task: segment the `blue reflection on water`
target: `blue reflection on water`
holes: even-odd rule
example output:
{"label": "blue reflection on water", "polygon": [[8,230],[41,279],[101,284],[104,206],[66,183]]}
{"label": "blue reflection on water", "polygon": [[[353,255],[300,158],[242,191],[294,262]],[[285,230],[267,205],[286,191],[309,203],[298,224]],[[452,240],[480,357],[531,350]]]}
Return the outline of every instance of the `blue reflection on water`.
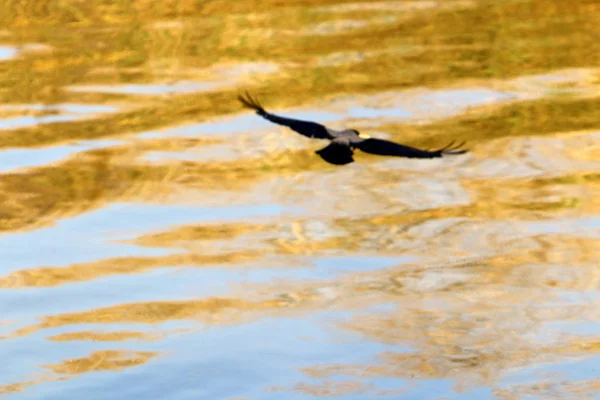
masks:
{"label": "blue reflection on water", "polygon": [[127,203],[115,203],[103,208],[59,221],[54,226],[21,233],[0,235],[0,257],[3,261],[0,272],[8,273],[18,269],[27,269],[44,265],[67,265],[114,257],[157,256],[172,254],[173,250],[147,248],[136,245],[109,241],[109,240],[130,239],[142,234],[183,224],[216,221],[238,220],[248,217],[275,215],[293,210],[276,204],[220,207],[205,207]]}

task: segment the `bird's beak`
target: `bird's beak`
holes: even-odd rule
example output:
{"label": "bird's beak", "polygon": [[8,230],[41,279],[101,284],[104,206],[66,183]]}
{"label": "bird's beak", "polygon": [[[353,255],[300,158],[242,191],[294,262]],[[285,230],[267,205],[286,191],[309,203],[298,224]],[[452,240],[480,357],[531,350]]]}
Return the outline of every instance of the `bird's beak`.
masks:
{"label": "bird's beak", "polygon": [[360,132],[358,136],[363,139],[367,139],[372,137],[371,136],[367,134],[361,133]]}

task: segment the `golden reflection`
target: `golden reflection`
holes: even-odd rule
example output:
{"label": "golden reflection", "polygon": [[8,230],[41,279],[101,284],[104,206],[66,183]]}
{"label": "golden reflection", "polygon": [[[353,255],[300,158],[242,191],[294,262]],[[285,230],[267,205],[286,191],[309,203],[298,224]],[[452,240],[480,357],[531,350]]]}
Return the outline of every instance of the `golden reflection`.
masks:
{"label": "golden reflection", "polygon": [[1,385],[0,388],[0,394],[8,394],[22,391],[28,387],[36,384],[41,382],[29,381],[27,382],[23,382],[13,383],[5,385]]}
{"label": "golden reflection", "polygon": [[147,258],[139,257],[108,259],[88,263],[74,264],[68,267],[46,267],[16,271],[0,279],[0,288],[49,287],[78,282],[82,282],[118,274],[139,274],[153,269],[185,265],[195,265],[199,266],[219,264],[235,264],[254,260],[260,258],[262,252],[249,250],[232,253],[219,254],[215,255],[185,254]]}
{"label": "golden reflection", "polygon": [[[2,217],[0,221],[0,231],[17,230],[50,224],[59,218],[75,215],[101,206],[108,200],[114,201],[121,198],[139,196],[156,188],[155,184],[169,177],[169,167],[147,167],[126,166],[118,163],[119,158],[123,156],[123,152],[98,151],[66,162],[56,166],[43,167],[23,173],[12,173],[0,175],[0,186],[3,190],[0,194]],[[155,190],[153,195],[161,194]]]}
{"label": "golden reflection", "polygon": [[244,160],[242,166],[241,161],[217,163],[172,162],[166,165],[136,164],[131,161],[136,146],[132,148],[97,150],[57,165],[42,167],[25,172],[0,175],[0,186],[3,190],[0,196],[3,217],[0,221],[0,230],[16,230],[50,223],[55,219],[78,214],[100,206],[108,201],[145,199],[157,203],[175,189],[174,185],[160,185],[167,180],[190,188],[221,189],[237,189],[264,178],[267,174],[280,175],[290,175],[300,171],[321,170],[331,168],[313,157],[306,156],[311,150],[278,152],[265,158]]}
{"label": "golden reflection", "polygon": [[522,384],[512,385],[507,388],[495,388],[494,393],[498,400],[519,400],[528,397],[533,397],[545,400],[561,398],[593,399],[600,390],[600,379],[570,381],[559,379],[553,379],[547,381]]}
{"label": "golden reflection", "polygon": [[[134,147],[136,152],[143,152],[155,150],[160,151],[175,151],[173,152],[188,150],[192,150],[195,148],[210,145],[221,143],[224,141],[218,138],[162,138],[160,139],[146,140],[133,142],[128,146]],[[129,148],[125,145],[125,149]]]}
{"label": "golden reflection", "polygon": [[597,185],[600,181],[600,173],[581,173],[565,176],[556,177],[550,178],[542,178],[537,180],[542,184],[572,185],[583,184],[592,184]]}
{"label": "golden reflection", "polygon": [[262,232],[266,231],[270,227],[266,225],[236,223],[234,224],[204,225],[199,225],[179,227],[169,231],[153,234],[148,234],[137,238],[134,242],[141,245],[152,247],[168,247],[175,246],[207,240],[213,241],[218,240],[230,240],[238,236]]}
{"label": "golden reflection", "polygon": [[[92,151],[81,157],[57,165],[33,169],[23,173],[7,174],[0,177],[3,201],[3,218],[0,222],[0,229],[18,229],[28,226],[33,222],[47,221],[67,213],[72,215],[91,208],[102,202],[126,198],[157,199],[157,191],[164,196],[168,194],[167,186],[160,184],[166,180],[191,188],[236,188],[264,179],[270,174],[287,176],[301,172],[333,169],[314,156],[313,149],[279,151],[268,154],[264,157],[224,162],[170,162],[164,165],[134,163],[140,151],[160,149],[176,151],[190,145],[192,140],[168,140],[164,139],[141,144],[136,143],[118,148]],[[461,117],[420,127],[388,126],[389,131],[408,138],[404,142],[413,145],[429,146],[440,141],[451,130],[458,139],[465,139],[472,143],[478,139],[485,140],[499,136],[529,135],[533,133],[553,133],[565,129],[584,129],[595,125],[599,117],[600,104],[598,99],[565,99],[511,105],[476,116]],[[574,198],[566,203],[555,203],[559,207],[579,207],[579,199]],[[193,139],[194,145],[211,145],[215,140]],[[385,179],[398,179],[397,174],[390,172]],[[25,137],[19,135],[2,135],[5,139]],[[36,132],[36,144],[45,136]],[[376,157],[365,157],[364,162],[375,161]],[[474,215],[468,206],[463,214]],[[429,139],[417,139],[425,135],[425,130]],[[564,115],[560,118],[552,118],[553,115]],[[47,129],[56,129],[50,124]],[[417,128],[422,133],[414,133]],[[490,211],[495,212],[491,205]]]}
{"label": "golden reflection", "polygon": [[119,371],[144,364],[160,355],[160,353],[144,351],[125,351],[103,350],[92,352],[89,356],[77,359],[72,359],[66,360],[58,364],[46,365],[44,366],[53,372],[41,374],[40,378],[30,381],[18,382],[0,386],[0,394],[8,394],[22,391],[31,386],[46,383],[67,380],[71,378],[69,375],[77,375],[90,372],[101,371]]}
{"label": "golden reflection", "polygon": [[46,376],[35,380],[25,381],[21,382],[17,382],[5,385],[0,385],[0,395],[5,395],[20,392],[32,386],[44,383],[62,381],[69,379],[66,377]]}
{"label": "golden reflection", "polygon": [[[0,178],[3,217],[0,221],[0,230],[14,230],[49,223],[54,219],[77,214],[98,207],[107,201],[144,199],[156,201],[167,196],[175,187],[160,184],[167,180],[189,188],[236,189],[265,178],[269,175],[285,176],[305,172],[333,169],[311,154],[313,150],[285,151],[269,155],[265,158],[244,160],[244,167],[240,167],[238,162],[201,163],[181,162],[172,162],[167,165],[129,164],[133,149],[97,150],[84,157],[77,158],[52,167],[43,167],[22,173],[4,174]],[[401,217],[406,221],[420,218],[419,214],[428,219],[436,217],[477,215],[496,218],[504,216],[517,215],[519,207],[498,208],[486,198],[492,198],[488,188],[496,189],[483,182],[470,184],[481,192],[482,201],[470,205],[421,211]],[[580,210],[594,207],[590,200],[569,197],[558,202],[547,202],[538,206],[524,204],[522,208],[568,209],[573,208]],[[398,172],[381,172],[385,178],[390,180],[399,179]],[[586,174],[583,179],[593,182],[594,174]],[[507,192],[518,198],[518,187]],[[520,188],[527,183],[516,182]]]}
{"label": "golden reflection", "polygon": [[409,125],[404,124],[390,125],[379,128],[385,131],[414,138],[411,143],[422,146],[434,146],[441,140],[447,139],[448,132],[452,132],[452,137],[459,141],[465,141],[472,143],[516,136],[525,136],[548,135],[597,128],[597,122],[600,118],[600,98],[555,98],[551,100],[544,99],[513,104],[472,113],[425,125]]}
{"label": "golden reflection", "polygon": [[243,317],[247,313],[262,310],[273,310],[283,307],[287,307],[289,302],[282,299],[258,301],[251,301],[233,298],[206,298],[201,300],[135,303],[126,304],[80,312],[43,317],[41,323],[18,330],[13,335],[19,336],[28,335],[41,329],[84,323],[157,323],[175,320],[195,320],[210,323],[227,323]]}
{"label": "golden reflection", "polygon": [[160,354],[155,352],[129,351],[130,352],[122,351],[104,350],[102,351],[95,351],[88,356],[83,358],[66,360],[59,364],[45,365],[45,367],[59,374],[66,374],[71,375],[80,374],[97,371],[117,371],[141,365],[146,363]]}
{"label": "golden reflection", "polygon": [[364,393],[370,386],[360,381],[332,381],[319,384],[315,384],[301,383],[295,386],[295,390],[312,396],[321,397],[334,397],[347,395]]}
{"label": "golden reflection", "polygon": [[83,332],[73,332],[60,334],[49,337],[48,339],[54,341],[95,341],[102,342],[106,341],[109,342],[133,340],[154,341],[165,337],[165,334],[154,334],[131,331],[105,332],[81,331]]}
{"label": "golden reflection", "polygon": [[[316,17],[334,20],[354,15],[360,20],[377,21],[385,11],[342,11],[335,13],[300,12],[291,4],[274,9],[272,14],[257,15],[250,24],[230,15],[223,16],[220,24],[189,24],[174,36],[144,36],[145,25],[137,23],[121,31],[83,31],[85,40],[69,43],[69,51],[56,56],[55,66],[48,72],[39,71],[35,81],[40,87],[28,86],[28,95],[11,87],[7,96],[13,102],[16,98],[53,92],[51,100],[71,95],[57,94],[60,85],[80,79],[89,70],[101,65],[127,67],[151,62],[151,58],[163,51],[167,60],[175,58],[186,64],[217,62],[223,49],[235,58],[245,59],[255,53],[267,58],[304,58],[308,55],[330,54],[332,48],[341,51],[411,48],[434,44],[416,55],[396,54],[392,51],[386,51],[360,62],[325,68],[301,68],[275,75],[263,83],[274,108],[294,101],[296,105],[322,94],[383,91],[392,86],[418,85],[437,81],[446,82],[463,77],[480,78],[512,76],[566,67],[595,65],[598,43],[592,39],[593,19],[598,6],[593,3],[579,0],[566,7],[560,3],[563,12],[574,16],[555,29],[558,2],[529,1],[530,7],[517,7],[508,3],[495,4],[473,3],[473,8],[425,10],[395,23],[376,24],[365,32],[339,32],[315,41],[313,37],[287,35],[285,40],[266,40],[260,35],[239,39],[245,25],[272,26],[276,33],[277,22],[285,21],[286,27],[306,25]],[[33,146],[77,138],[95,138],[163,126],[191,118],[204,118],[235,111],[235,91],[223,90],[213,93],[175,97],[160,105],[149,104],[141,110],[104,119],[102,123],[90,122],[56,125],[22,132],[2,138],[4,145]],[[28,58],[13,62],[18,67],[5,70],[5,80],[9,82],[34,82],[30,74],[36,70],[29,65],[34,61]],[[116,6],[105,14],[98,14],[99,22],[109,15],[119,15],[117,21],[131,13],[145,13],[133,6]],[[290,97],[273,88],[286,86],[290,81],[287,75],[292,75],[294,86],[303,88]],[[189,41],[201,34],[197,30],[206,30],[208,39],[196,45],[196,51],[184,50]],[[523,13],[526,8],[528,22],[533,18],[538,22],[528,27],[528,35],[521,35]],[[212,3],[189,11],[205,16],[206,10],[222,7]],[[461,51],[455,47],[446,50],[443,46],[458,44],[474,46]],[[503,29],[490,28],[489,23],[502,20]],[[396,69],[404,65],[405,71],[389,74],[390,68]],[[469,31],[455,30],[458,19],[461,26]],[[561,40],[545,40],[559,33]],[[553,51],[563,56],[549,58]],[[436,71],[431,71],[430,65],[439,65]],[[221,11],[231,12],[231,4]],[[245,10],[248,5],[241,1],[241,8]],[[82,51],[91,46],[95,52]],[[82,15],[95,11],[78,11]],[[9,7],[5,12],[10,13],[16,11]],[[501,49],[494,43],[504,43]]]}

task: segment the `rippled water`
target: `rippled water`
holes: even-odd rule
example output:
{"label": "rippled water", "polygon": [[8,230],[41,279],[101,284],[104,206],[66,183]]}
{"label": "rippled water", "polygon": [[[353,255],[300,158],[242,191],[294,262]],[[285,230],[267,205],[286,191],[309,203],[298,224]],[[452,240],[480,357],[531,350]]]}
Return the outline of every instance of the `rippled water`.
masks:
{"label": "rippled water", "polygon": [[[128,2],[10,2],[0,13],[0,178],[0,395],[9,399],[305,399],[334,397],[348,399],[598,399],[600,338],[600,202],[600,45],[597,30],[598,1],[568,1],[318,1],[210,2],[137,0]],[[374,136],[422,147],[441,147],[453,139],[468,141],[469,154],[430,160],[379,157],[357,152],[355,164],[330,166],[313,153],[325,144],[272,124],[243,109],[235,97],[246,89],[259,97],[266,108],[281,115],[318,121],[334,128],[353,127]]]}

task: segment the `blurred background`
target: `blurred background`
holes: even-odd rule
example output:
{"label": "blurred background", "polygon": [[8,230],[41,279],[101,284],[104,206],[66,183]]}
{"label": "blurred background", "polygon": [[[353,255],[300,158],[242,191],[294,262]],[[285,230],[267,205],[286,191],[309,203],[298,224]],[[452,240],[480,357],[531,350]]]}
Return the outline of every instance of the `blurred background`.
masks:
{"label": "blurred background", "polygon": [[[316,399],[598,399],[600,354],[600,39],[598,0],[454,0],[432,1],[272,0],[4,0],[0,10],[0,394],[6,399]],[[336,168],[313,153],[326,144],[269,123],[241,107],[235,96],[247,89],[269,110],[281,115],[315,120],[334,128],[351,128],[413,146],[441,147],[453,139],[468,141],[467,155],[430,160],[379,157],[357,152],[355,163]]]}

